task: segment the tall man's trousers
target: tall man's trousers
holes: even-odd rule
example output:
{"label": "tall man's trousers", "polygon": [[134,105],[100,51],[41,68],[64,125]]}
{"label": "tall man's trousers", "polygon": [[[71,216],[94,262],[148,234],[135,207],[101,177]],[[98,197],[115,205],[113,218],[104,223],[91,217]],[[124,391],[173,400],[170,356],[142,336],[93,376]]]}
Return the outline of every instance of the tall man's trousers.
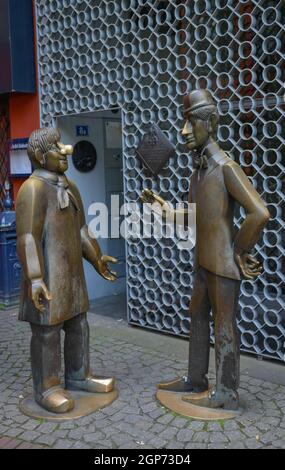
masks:
{"label": "tall man's trousers", "polygon": [[240,281],[222,277],[212,273],[199,266],[196,273],[190,307],[190,315],[191,319],[190,332],[189,363],[188,379],[195,389],[203,389],[208,371],[209,363],[210,341],[210,313],[212,309],[214,323],[215,346],[216,368],[216,391],[222,394],[233,391],[237,391],[239,384],[239,337],[236,319],[240,286]]}

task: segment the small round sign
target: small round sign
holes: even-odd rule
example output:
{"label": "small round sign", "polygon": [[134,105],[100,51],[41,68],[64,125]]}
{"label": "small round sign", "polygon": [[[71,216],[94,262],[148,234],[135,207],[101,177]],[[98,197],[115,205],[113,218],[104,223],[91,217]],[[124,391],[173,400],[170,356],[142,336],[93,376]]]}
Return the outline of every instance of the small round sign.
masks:
{"label": "small round sign", "polygon": [[72,159],[73,163],[76,169],[81,172],[88,172],[94,169],[97,159],[97,154],[96,150],[94,146],[91,142],[84,140],[75,143]]}

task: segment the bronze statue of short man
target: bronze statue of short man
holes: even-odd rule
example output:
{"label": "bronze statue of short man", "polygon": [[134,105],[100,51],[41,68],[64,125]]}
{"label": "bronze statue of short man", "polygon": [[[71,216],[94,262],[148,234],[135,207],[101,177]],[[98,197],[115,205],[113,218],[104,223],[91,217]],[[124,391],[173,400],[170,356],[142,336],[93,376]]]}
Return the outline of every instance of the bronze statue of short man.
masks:
{"label": "bronze statue of short man", "polygon": [[[52,128],[43,128],[33,132],[28,143],[28,154],[35,170],[22,186],[18,195],[16,207],[17,245],[19,258],[23,268],[23,280],[19,319],[30,322],[32,332],[31,347],[31,361],[34,390],[36,402],[48,411],[55,413],[64,413],[74,408],[74,400],[67,390],[82,390],[88,392],[108,392],[114,389],[114,378],[92,377],[89,360],[89,328],[86,315],[89,305],[83,267],[83,257],[92,264],[98,273],[109,281],[114,281],[117,277],[108,267],[108,262],[115,263],[116,259],[102,255],[97,241],[89,235],[85,219],[83,206],[77,187],[64,174],[68,168],[68,157],[73,151],[72,146],[61,144],[59,130]],[[65,371],[65,389],[60,386],[61,357],[60,336],[61,328],[65,331],[64,349]]]}
{"label": "bronze statue of short man", "polygon": [[[190,181],[189,203],[196,203],[196,236],[195,259],[195,277],[190,307],[191,324],[190,333],[189,366],[188,377],[166,384],[160,384],[160,388],[172,391],[198,393],[208,390],[208,381],[207,377],[209,362],[210,334],[209,315],[212,309],[214,321],[216,363],[216,387],[204,398],[194,400],[193,404],[214,408],[238,409],[239,400],[238,394],[239,380],[239,340],[236,316],[241,279],[254,280],[261,272],[261,266],[250,253],[257,241],[263,228],[269,219],[269,213],[264,203],[240,167],[221,149],[216,140],[219,117],[216,105],[209,90],[195,90],[184,98],[184,109],[185,125],[182,131],[188,149],[196,152],[193,156],[195,168]],[[142,195],[142,200],[149,203],[158,202],[166,212],[172,211],[164,200],[149,190],[145,190]],[[242,206],[247,214],[238,232],[234,227],[234,209],[236,204]],[[191,394],[183,398],[191,403]]]}

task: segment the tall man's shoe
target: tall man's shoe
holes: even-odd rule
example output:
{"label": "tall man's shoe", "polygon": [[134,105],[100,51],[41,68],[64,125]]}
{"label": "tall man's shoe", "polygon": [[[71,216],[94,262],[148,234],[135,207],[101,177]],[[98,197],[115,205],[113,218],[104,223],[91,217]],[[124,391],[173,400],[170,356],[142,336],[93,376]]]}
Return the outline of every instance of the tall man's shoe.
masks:
{"label": "tall man's shoe", "polygon": [[108,393],[114,390],[115,384],[115,378],[97,377],[89,375],[86,379],[80,380],[74,380],[66,379],[66,388],[69,390],[78,390],[85,391],[91,393]]}
{"label": "tall man's shoe", "polygon": [[239,397],[237,391],[232,391],[220,392],[213,389],[208,395],[207,397],[201,398],[195,400],[191,398],[191,395],[182,397],[182,400],[197,406],[209,408],[215,408],[213,409],[222,408],[228,410],[237,410],[239,406]]}
{"label": "tall man's shoe", "polygon": [[193,385],[189,379],[185,376],[182,376],[184,377],[168,382],[164,382],[157,385],[158,389],[164,390],[172,392],[187,393],[201,393],[207,391],[209,387],[208,380],[206,377],[198,384]]}
{"label": "tall man's shoe", "polygon": [[74,399],[70,396],[68,392],[60,387],[52,387],[43,393],[35,398],[36,402],[42,407],[48,411],[54,413],[65,413],[72,410],[74,407]]}

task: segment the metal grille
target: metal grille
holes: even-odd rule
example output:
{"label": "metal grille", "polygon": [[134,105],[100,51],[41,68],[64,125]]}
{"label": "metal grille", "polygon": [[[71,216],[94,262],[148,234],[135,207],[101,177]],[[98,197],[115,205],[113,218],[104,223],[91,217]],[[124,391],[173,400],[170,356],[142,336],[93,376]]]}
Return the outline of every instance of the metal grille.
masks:
{"label": "metal grille", "polygon": [[5,195],[5,189],[4,185],[7,177],[8,171],[8,163],[7,156],[8,150],[9,126],[8,103],[6,97],[1,97],[0,102],[0,212],[3,208],[3,202]]}
{"label": "metal grille", "polygon": [[[48,124],[54,116],[120,107],[123,115],[125,201],[138,201],[142,188],[147,187],[159,192],[165,198],[175,203],[186,197],[193,165],[179,133],[183,118],[181,108],[183,94],[195,87],[209,87],[220,105],[221,123],[218,136],[221,144],[244,169],[268,205],[272,218],[257,246],[258,256],[264,260],[264,273],[256,283],[243,282],[241,290],[239,322],[243,350],[283,360],[285,327],[284,308],[284,277],[282,231],[284,216],[284,188],[282,147],[285,133],[284,108],[284,54],[285,42],[284,19],[284,2],[276,0],[198,0],[194,1],[124,0],[119,1],[67,0],[37,0],[37,14],[42,116],[43,122]],[[193,254],[186,250],[177,250],[177,239],[165,239],[127,240],[127,253],[129,322],[134,324],[179,335],[187,335],[189,330],[188,305],[191,294]],[[145,127],[153,121],[157,122],[176,147],[176,155],[156,179],[152,179],[136,158],[134,150],[145,131]],[[237,217],[238,225],[243,214],[241,210]]]}

